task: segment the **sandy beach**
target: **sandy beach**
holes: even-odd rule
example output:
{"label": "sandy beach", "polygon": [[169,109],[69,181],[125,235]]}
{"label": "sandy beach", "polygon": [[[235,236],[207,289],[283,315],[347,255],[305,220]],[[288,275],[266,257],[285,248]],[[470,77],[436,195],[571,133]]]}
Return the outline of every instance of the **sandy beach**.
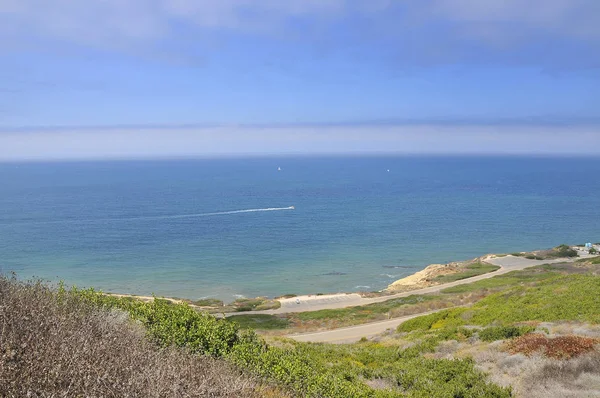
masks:
{"label": "sandy beach", "polygon": [[[378,296],[374,297],[357,293],[309,294],[276,299],[281,304],[280,308],[256,311],[226,312],[227,316],[258,314],[267,314],[272,315],[298,312],[315,311],[327,309],[336,309],[354,306],[358,306],[381,302],[396,298],[407,297],[414,294],[427,294],[436,293],[443,289],[494,277],[495,276],[539,265],[563,262],[572,262],[578,259],[592,257],[585,248],[573,246],[578,253],[578,257],[537,260],[519,256],[500,254],[489,254],[472,260],[442,264],[433,264],[411,275],[394,282]],[[441,275],[450,275],[464,270],[465,266],[474,263],[480,263],[497,266],[497,270],[479,275],[462,279],[447,283],[436,283],[431,280]],[[130,297],[144,301],[151,301],[155,297],[112,293],[106,294],[117,297]],[[186,303],[193,307],[203,310],[210,307],[201,307],[191,304],[188,300],[160,297],[175,303]],[[594,245],[595,248],[600,249],[600,245]],[[400,287],[400,291],[395,290]]]}

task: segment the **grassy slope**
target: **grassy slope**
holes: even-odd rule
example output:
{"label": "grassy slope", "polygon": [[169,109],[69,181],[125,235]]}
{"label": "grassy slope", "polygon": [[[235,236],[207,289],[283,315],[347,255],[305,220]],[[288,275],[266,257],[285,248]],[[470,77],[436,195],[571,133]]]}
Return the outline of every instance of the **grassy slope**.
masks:
{"label": "grassy slope", "polygon": [[552,267],[541,266],[529,268],[521,271],[516,271],[475,282],[443,289],[441,292],[444,294],[469,293],[478,291],[504,289],[513,286],[524,284],[534,284],[558,275]]}
{"label": "grassy slope", "polygon": [[600,278],[592,275],[553,275],[533,286],[516,286],[491,295],[481,300],[470,308],[453,309],[412,319],[399,326],[399,331],[436,331],[468,325],[484,326],[489,325],[507,325],[527,321],[575,321],[593,323],[600,323]]}
{"label": "grassy slope", "polygon": [[443,290],[441,295],[412,295],[408,297],[393,299],[383,302],[362,306],[279,315],[262,315],[258,317],[251,315],[239,315],[229,318],[240,325],[242,329],[250,328],[258,330],[273,330],[290,328],[296,331],[302,331],[349,326],[369,322],[429,311],[434,309],[445,308],[463,304],[471,303],[498,290],[523,284],[531,285],[558,275],[551,267],[538,267],[526,270],[513,272],[488,279]]}
{"label": "grassy slope", "polygon": [[[488,296],[470,308],[453,309],[411,320],[400,326],[398,330],[405,333],[402,337],[412,339],[414,343],[406,348],[395,346],[389,340],[384,343],[367,343],[338,346],[322,344],[312,345],[307,355],[317,361],[326,361],[333,368],[350,378],[381,379],[384,385],[393,385],[403,388],[407,385],[418,385],[423,396],[436,396],[444,387],[435,383],[454,372],[455,378],[448,379],[445,387],[449,392],[456,386],[470,383],[471,371],[457,370],[462,366],[470,367],[469,361],[463,362],[451,361],[443,365],[444,369],[438,374],[435,369],[442,363],[422,355],[434,350],[440,341],[452,339],[464,341],[478,333],[481,340],[488,341],[515,337],[534,330],[532,326],[519,326],[518,322],[545,321],[576,321],[600,324],[600,277],[589,275],[563,275],[538,269],[534,271],[525,272],[536,284],[514,286],[515,274],[502,279],[513,286]],[[485,390],[480,396],[498,396],[508,392],[497,390]],[[433,386],[429,392],[422,384]],[[480,329],[472,329],[474,324]],[[502,285],[497,281],[495,287]],[[454,391],[459,397],[461,392]]]}
{"label": "grassy slope", "polygon": [[[600,323],[600,299],[597,294],[600,289],[600,278],[589,275],[564,275],[559,266],[552,265],[518,271],[460,287],[458,292],[449,291],[444,295],[469,294],[485,291],[490,294],[470,308],[453,309],[408,321],[398,329],[414,344],[405,348],[400,344],[371,342],[339,346],[323,344],[309,345],[294,343],[293,348],[302,350],[304,358],[317,366],[342,376],[349,381],[378,380],[380,385],[392,386],[400,390],[410,387],[408,391],[418,396],[440,396],[439,394],[474,396],[501,396],[509,393],[490,385],[477,385],[484,390],[474,395],[472,388],[466,392],[460,390],[470,384],[477,373],[469,360],[463,361],[442,361],[422,356],[434,350],[441,341],[450,339],[464,341],[477,334],[482,341],[512,338],[533,331],[535,327],[517,324],[524,321],[551,321],[568,320],[595,323]],[[328,319],[349,316],[368,318],[371,313],[380,313],[391,310],[397,305],[417,305],[420,296],[413,296],[406,301],[381,303],[372,306],[298,314],[305,319]],[[586,261],[592,263],[599,260]]]}
{"label": "grassy slope", "polygon": [[600,256],[595,257],[586,259],[580,259],[576,261],[578,262],[586,262],[592,264],[600,264]]}
{"label": "grassy slope", "polygon": [[242,329],[269,330],[278,330],[287,328],[289,324],[288,319],[266,314],[249,314],[245,315],[238,315],[228,318],[229,321],[234,322]]}
{"label": "grassy slope", "polygon": [[[411,345],[405,350],[417,355],[437,357],[433,353],[453,346],[464,352],[457,357],[465,357],[464,351],[479,355],[478,363],[491,361],[485,356],[495,357],[492,366],[484,366],[492,372],[501,371],[503,375],[494,374],[492,379],[506,381],[506,376],[522,396],[548,397],[575,396],[586,396],[597,389],[598,371],[596,365],[600,360],[597,349],[590,355],[571,361],[528,359],[518,355],[513,358],[503,347],[511,347],[510,343],[528,338],[544,339],[543,334],[533,334],[518,338],[519,336],[533,332],[548,334],[547,323],[538,326],[540,322],[575,322],[569,330],[590,329],[600,323],[600,277],[592,274],[572,275],[560,275],[554,274],[534,285],[513,286],[488,296],[469,308],[454,309],[416,318],[401,324],[396,335],[389,339],[395,345]],[[547,340],[560,357],[567,357],[581,348],[576,343],[584,338],[576,335]],[[509,346],[481,346],[482,342],[490,342],[496,340],[510,340]],[[454,340],[442,344],[446,340]]]}
{"label": "grassy slope", "polygon": [[[183,348],[183,352],[221,358],[270,383],[277,384],[286,391],[302,396],[337,397],[397,397],[401,396],[430,397],[507,397],[510,392],[488,382],[482,373],[476,370],[471,360],[458,360],[454,361],[426,359],[398,350],[390,350],[386,347],[375,345],[352,345],[343,347],[297,343],[284,340],[270,345],[252,333],[240,333],[235,324],[196,312],[186,304],[174,304],[161,299],[146,303],[131,299],[111,297],[92,290],[66,290],[61,289],[55,293],[47,289],[48,297],[60,306],[64,303],[74,303],[89,308],[100,308],[101,312],[123,310],[139,325],[144,327],[148,338],[146,344],[153,348],[155,342],[167,350]],[[116,357],[108,351],[99,356],[85,356],[90,359],[100,359],[112,365],[111,369],[118,373],[121,362],[112,360]],[[63,373],[64,378],[85,382],[85,377],[76,372],[79,367],[73,368],[65,367]],[[381,390],[370,387],[368,383],[382,378],[390,382],[395,390]],[[53,335],[56,340],[50,347],[64,347],[65,330],[58,326]],[[123,386],[115,385],[107,396],[121,396],[125,393],[136,397],[136,390],[125,390]],[[54,387],[58,395],[66,390],[67,384],[59,384]],[[88,339],[84,346],[93,348],[100,344],[96,341]],[[78,354],[78,350],[70,350],[68,358],[74,361]],[[32,362],[41,362],[45,359],[36,357],[37,352],[32,351]],[[23,383],[17,371],[13,375],[16,384]],[[19,337],[19,323],[10,322],[16,328],[14,335]],[[177,380],[185,375],[170,374],[170,380]],[[119,349],[120,355],[128,356],[130,349]],[[78,329],[87,339],[89,328]],[[186,369],[176,368],[177,371],[191,375]],[[250,396],[246,394],[227,393],[233,396]],[[18,301],[11,304],[11,308],[20,306]],[[144,377],[149,373],[142,371],[139,376]],[[154,348],[160,357],[163,351]],[[138,358],[134,362],[139,365],[143,362]],[[30,310],[24,305],[23,311]],[[125,322],[126,328],[132,324]],[[212,396],[220,396],[218,391]],[[138,391],[137,396],[145,395]],[[33,334],[38,332],[32,327]],[[99,362],[91,361],[94,366]],[[85,324],[85,318],[80,323]]]}
{"label": "grassy slope", "polygon": [[480,262],[468,265],[465,270],[457,273],[445,275],[441,275],[433,279],[432,281],[440,284],[452,282],[477,276],[498,270],[500,267],[494,265],[481,263]]}
{"label": "grassy slope", "polygon": [[354,325],[407,315],[429,311],[433,309],[450,307],[462,303],[457,301],[454,297],[443,297],[432,295],[412,295],[405,298],[392,299],[381,303],[337,309],[332,309],[276,315],[239,315],[231,316],[227,319],[236,323],[243,329],[268,330],[279,330],[288,329],[288,331],[300,332],[325,328],[329,329]]}
{"label": "grassy slope", "polygon": [[[473,284],[467,292],[502,289],[477,303],[472,308],[448,310],[433,315],[420,317],[405,323],[399,328],[404,337],[414,335],[415,344],[408,347],[378,343],[361,343],[342,346],[300,343],[283,340],[268,344],[252,333],[240,333],[235,323],[215,319],[211,316],[198,313],[184,304],[171,304],[163,300],[147,303],[105,296],[91,290],[60,291],[54,294],[58,300],[78,301],[107,309],[125,310],[146,329],[150,338],[164,347],[182,347],[192,352],[222,358],[301,396],[351,397],[390,397],[403,396],[426,397],[508,397],[511,391],[489,383],[470,359],[450,360],[427,358],[423,353],[432,351],[440,340],[447,339],[465,339],[474,333],[467,325],[508,325],[522,321],[575,320],[596,323],[600,322],[600,278],[588,275],[561,275],[546,268],[505,275]],[[490,335],[506,333],[504,329],[490,331]],[[517,336],[521,331],[507,330]],[[381,311],[391,304],[382,303]],[[375,384],[381,388],[375,389],[370,386]],[[402,303],[398,305],[420,305]]]}
{"label": "grassy slope", "polygon": [[337,309],[313,311],[294,314],[294,317],[303,321],[316,320],[335,319],[340,321],[351,319],[354,324],[363,323],[372,319],[376,315],[384,315],[392,310],[401,306],[410,305],[421,303],[435,299],[435,297],[428,295],[413,295],[403,298],[392,299],[381,303],[376,303],[368,305]]}

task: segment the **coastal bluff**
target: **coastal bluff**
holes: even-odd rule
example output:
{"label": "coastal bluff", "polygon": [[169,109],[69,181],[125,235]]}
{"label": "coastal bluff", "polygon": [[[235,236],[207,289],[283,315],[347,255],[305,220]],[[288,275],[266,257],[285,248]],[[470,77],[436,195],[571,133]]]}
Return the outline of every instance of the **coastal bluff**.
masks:
{"label": "coastal bluff", "polygon": [[[422,270],[408,276],[395,281],[386,288],[385,291],[392,292],[399,292],[415,290],[437,285],[446,282],[448,278],[462,279],[477,274],[490,272],[496,269],[492,264],[487,263],[487,260],[496,257],[492,253],[484,256],[467,261],[456,262],[452,262],[445,264],[431,264]],[[480,270],[484,272],[476,272]]]}

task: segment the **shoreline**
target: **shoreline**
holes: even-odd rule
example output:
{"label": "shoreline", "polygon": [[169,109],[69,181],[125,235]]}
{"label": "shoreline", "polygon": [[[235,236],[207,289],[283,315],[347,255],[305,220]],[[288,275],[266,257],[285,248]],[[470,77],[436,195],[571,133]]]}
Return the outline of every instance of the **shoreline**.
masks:
{"label": "shoreline", "polygon": [[[252,298],[241,297],[229,303],[222,303],[227,306],[240,301],[260,299],[276,301],[283,303],[295,302],[297,300],[330,300],[334,301],[342,297],[348,297],[350,296],[363,298],[382,297],[390,296],[401,291],[390,291],[389,287],[400,281],[408,279],[409,280],[422,273],[429,276],[432,274],[427,271],[433,267],[437,268],[443,267],[439,273],[435,271],[435,276],[452,274],[452,271],[460,272],[462,265],[466,265],[478,261],[485,261],[485,259],[495,256],[503,256],[503,254],[490,254],[470,260],[458,261],[443,264],[429,264],[421,270],[393,282],[384,289],[374,292],[340,292],[322,293],[288,294],[271,298],[264,296],[259,296]],[[118,293],[111,292],[104,292],[106,295],[125,298],[126,297],[138,299],[142,301],[148,302],[154,299],[154,297],[170,301],[174,303],[186,303],[191,306],[197,308],[214,308],[209,306],[204,306],[193,304],[195,300],[177,297],[158,296]],[[420,279],[416,279],[414,285],[405,285],[414,287],[406,290],[406,292],[419,289],[427,286],[419,286]],[[213,300],[210,297],[205,300]],[[217,302],[222,300],[214,299]],[[238,313],[245,313],[244,310]],[[203,299],[195,301],[202,301]]]}
{"label": "shoreline", "polygon": [[[506,270],[498,260],[503,258],[512,259],[522,259],[516,264],[528,264],[532,266],[559,261],[569,261],[590,257],[594,257],[599,254],[589,254],[586,248],[571,245],[567,247],[576,251],[578,256],[570,258],[566,257],[543,258],[557,248],[527,252],[489,254],[469,260],[452,262],[445,264],[430,264],[423,269],[391,283],[388,287],[377,292],[362,292],[346,293],[342,292],[279,296],[271,299],[267,297],[241,298],[229,303],[224,303],[219,300],[212,300],[221,302],[221,306],[199,305],[192,300],[172,297],[156,296],[157,298],[167,300],[174,303],[185,303],[196,309],[214,313],[222,313],[230,315],[257,314],[273,314],[291,312],[313,311],[328,308],[340,308],[384,301],[397,297],[413,294],[419,292],[439,289],[448,287],[452,285],[467,283],[501,274],[499,271]],[[444,277],[460,274],[468,269],[472,264],[482,264],[496,267],[485,272],[444,283]],[[258,301],[262,303],[271,303],[270,307],[252,309],[248,310],[236,310],[235,304],[249,302]],[[116,297],[129,297],[146,301],[154,300],[154,296],[114,293],[104,293]],[[600,252],[600,243],[591,246]],[[512,270],[513,265],[509,267],[508,272]]]}

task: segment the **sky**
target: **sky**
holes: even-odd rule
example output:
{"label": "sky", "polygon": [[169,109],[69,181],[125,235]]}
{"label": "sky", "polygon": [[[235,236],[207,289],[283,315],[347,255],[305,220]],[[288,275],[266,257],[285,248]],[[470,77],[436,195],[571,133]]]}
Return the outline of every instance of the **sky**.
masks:
{"label": "sky", "polygon": [[175,0],[0,0],[0,161],[28,160],[355,153],[467,153],[600,155],[600,1],[594,0]]}

